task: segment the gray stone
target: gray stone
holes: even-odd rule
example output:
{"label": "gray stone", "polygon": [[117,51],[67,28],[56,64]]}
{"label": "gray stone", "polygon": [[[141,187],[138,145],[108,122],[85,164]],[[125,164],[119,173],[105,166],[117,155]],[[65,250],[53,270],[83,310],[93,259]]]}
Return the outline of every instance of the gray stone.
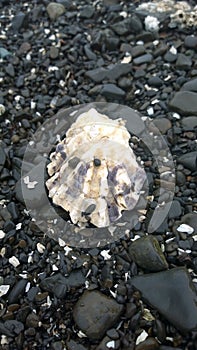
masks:
{"label": "gray stone", "polygon": [[129,253],[134,262],[144,269],[153,272],[160,271],[164,270],[168,268],[168,264],[158,242],[158,241],[154,236],[150,235],[137,239],[136,241],[132,242],[129,248]]}
{"label": "gray stone", "polygon": [[185,55],[186,54],[179,53],[177,58],[176,65],[177,68],[183,70],[189,70],[191,68],[192,62],[191,58]]}
{"label": "gray stone", "polygon": [[148,79],[148,83],[149,85],[157,88],[157,87],[161,87],[163,84],[163,83],[162,79],[157,76],[153,76]]}
{"label": "gray stone", "polygon": [[170,210],[168,214],[168,216],[170,219],[175,218],[177,218],[181,216],[182,212],[182,208],[179,201],[175,200],[173,200],[172,203]]}
{"label": "gray stone", "polygon": [[193,78],[195,79],[192,79],[185,83],[183,85],[181,88],[181,90],[186,91],[190,91],[197,92],[197,78]]}
{"label": "gray stone", "polygon": [[179,157],[178,156],[177,162],[181,164],[185,167],[191,170],[192,171],[196,171],[197,169],[197,151],[193,151],[193,152],[186,153]]}
{"label": "gray stone", "polygon": [[67,349],[70,350],[87,350],[87,348],[86,348],[82,345],[78,343],[71,339],[70,340],[66,342]]}
{"label": "gray stone", "polygon": [[125,91],[121,89],[114,84],[104,84],[102,88],[100,93],[105,97],[111,99],[119,99],[124,97],[125,95]]}
{"label": "gray stone", "polygon": [[164,317],[179,330],[183,332],[187,332],[192,330],[197,329],[197,298],[196,291],[188,271],[183,266],[169,270],[135,277],[130,280],[130,284],[135,288],[140,291],[143,300],[156,309]]}
{"label": "gray stone", "polygon": [[143,55],[138,57],[133,60],[133,63],[137,65],[144,64],[144,63],[148,63],[152,62],[153,58],[152,54],[145,54]]}
{"label": "gray stone", "polygon": [[181,223],[187,224],[188,225],[194,228],[194,234],[197,233],[197,213],[193,212],[194,213],[189,213],[184,215],[181,219]]}
{"label": "gray stone", "polygon": [[89,5],[85,6],[84,6],[82,10],[80,12],[80,17],[87,19],[91,18],[93,15],[95,10],[93,6]]}
{"label": "gray stone", "polygon": [[159,119],[154,119],[154,125],[159,129],[162,134],[165,134],[172,126],[171,121],[169,119],[165,118],[157,118]]}
{"label": "gray stone", "polygon": [[169,105],[170,109],[184,115],[197,115],[197,93],[186,91],[180,91],[176,93],[172,99],[169,103]]}
{"label": "gray stone", "polygon": [[195,116],[188,116],[190,117],[186,117],[181,120],[182,128],[183,126],[184,131],[193,131],[193,129],[197,127],[197,117]]}
{"label": "gray stone", "polygon": [[49,17],[51,20],[55,20],[60,16],[65,13],[65,9],[64,5],[60,4],[61,3],[52,2],[48,4],[47,8],[47,12],[49,16]]}
{"label": "gray stone", "polygon": [[123,306],[119,304],[113,299],[103,294],[98,291],[85,291],[78,301],[74,308],[73,314],[74,320],[78,327],[83,332],[91,339],[101,339],[105,335],[106,331],[116,324],[123,310]]}
{"label": "gray stone", "polygon": [[187,36],[186,35],[184,42],[185,47],[188,48],[193,49],[197,49],[197,36],[191,35]]}
{"label": "gray stone", "polygon": [[123,20],[112,25],[111,24],[111,28],[115,31],[116,34],[121,35],[125,35],[131,33],[139,33],[141,32],[143,27],[142,24],[141,20],[135,15],[131,16],[131,17],[124,19]]}

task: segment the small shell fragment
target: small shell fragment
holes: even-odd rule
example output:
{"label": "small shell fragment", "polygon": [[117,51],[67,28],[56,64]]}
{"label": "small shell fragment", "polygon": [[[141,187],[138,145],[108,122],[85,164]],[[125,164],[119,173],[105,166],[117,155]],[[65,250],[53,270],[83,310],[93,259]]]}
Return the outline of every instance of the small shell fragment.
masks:
{"label": "small shell fragment", "polygon": [[121,118],[114,120],[103,114],[98,113],[93,107],[87,112],[82,113],[67,131],[66,136],[62,141],[57,144],[55,152],[51,153],[50,158],[51,162],[47,166],[50,178],[47,180],[46,185],[49,191],[49,197],[52,198],[53,203],[61,207],[68,212],[73,223],[81,227],[90,222],[97,227],[106,227],[120,218],[123,210],[130,210],[134,208],[139,198],[141,189],[146,178],[145,171],[138,164],[135,156],[129,145],[130,135],[125,126],[125,121]]}

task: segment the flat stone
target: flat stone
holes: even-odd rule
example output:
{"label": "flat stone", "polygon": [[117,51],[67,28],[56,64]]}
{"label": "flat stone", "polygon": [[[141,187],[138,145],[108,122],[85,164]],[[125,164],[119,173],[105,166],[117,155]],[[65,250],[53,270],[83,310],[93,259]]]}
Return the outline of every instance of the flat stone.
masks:
{"label": "flat stone", "polygon": [[192,171],[196,171],[197,169],[197,151],[193,151],[193,152],[186,153],[179,157],[178,156],[177,162],[181,164],[185,167],[191,170]]}
{"label": "flat stone", "polygon": [[183,126],[184,131],[193,131],[193,129],[197,127],[197,117],[195,116],[188,116],[190,117],[186,117],[181,120],[182,128]]}
{"label": "flat stone", "polygon": [[21,11],[19,12],[13,17],[12,22],[12,26],[13,30],[17,32],[18,31],[24,26],[26,19],[26,14]]}
{"label": "flat stone", "polygon": [[177,54],[173,54],[172,52],[168,51],[164,56],[164,60],[167,62],[172,63],[176,61],[177,59]]}
{"label": "flat stone", "polygon": [[0,322],[0,334],[8,336],[13,338],[17,335],[22,331],[24,330],[24,326],[23,323],[16,320],[8,320],[3,323],[4,322]]}
{"label": "flat stone", "polygon": [[148,85],[154,87],[160,87],[164,84],[163,83],[162,79],[157,76],[153,76],[149,78],[148,81]]}
{"label": "flat stone", "polygon": [[101,67],[102,68],[97,68],[86,72],[85,75],[92,80],[97,83],[102,82],[106,77],[107,72],[106,72],[107,70]]}
{"label": "flat stone", "polygon": [[143,300],[156,309],[164,317],[179,330],[183,332],[186,332],[197,329],[197,298],[196,291],[189,274],[186,268],[182,267],[178,267],[170,270],[135,277],[130,280],[130,284],[135,288],[140,291]]}
{"label": "flat stone", "polygon": [[191,58],[182,53],[179,53],[177,58],[176,65],[177,68],[183,70],[189,70],[191,68],[192,62]]}
{"label": "flat stone", "polygon": [[120,64],[122,63],[115,65],[106,72],[106,76],[108,79],[112,79],[115,80],[122,76],[123,76],[131,72],[132,66],[133,65],[125,63]]}
{"label": "flat stone", "polygon": [[148,63],[152,62],[153,58],[152,54],[145,54],[143,55],[138,57],[133,60],[133,63],[136,65],[145,64],[143,63]]}
{"label": "flat stone", "polygon": [[48,277],[41,281],[40,286],[43,289],[49,292],[51,292],[55,294],[57,298],[64,298],[66,295],[67,290],[70,288],[76,288],[82,286],[85,282],[85,278],[81,271],[76,270],[71,272],[71,274],[67,277],[65,277],[60,273],[55,274],[50,277]]}
{"label": "flat stone", "polygon": [[191,35],[187,36],[186,35],[184,42],[185,47],[188,48],[193,49],[197,49],[197,36]]}
{"label": "flat stone", "polygon": [[144,269],[153,272],[160,271],[164,270],[168,268],[168,264],[158,242],[158,241],[154,236],[150,235],[137,239],[136,241],[132,242],[129,248],[129,253],[134,262]]}
{"label": "flat stone", "polygon": [[49,3],[46,9],[50,19],[53,20],[55,20],[60,16],[65,13],[65,9],[64,5],[61,4],[56,2],[53,2]]}
{"label": "flat stone", "polygon": [[154,125],[159,129],[162,134],[165,134],[172,126],[171,121],[168,119],[164,117],[165,118],[162,118],[154,119]]}
{"label": "flat stone", "polygon": [[119,99],[125,96],[125,91],[121,89],[114,84],[104,84],[102,88],[100,93],[107,98],[111,99],[115,98],[113,99]]}
{"label": "flat stone", "polygon": [[143,27],[142,24],[141,20],[135,15],[131,16],[131,17],[124,19],[123,20],[112,25],[111,24],[112,31],[113,29],[115,33],[119,35],[125,35],[129,33],[137,33],[141,32]]}
{"label": "flat stone", "polygon": [[51,59],[55,59],[58,58],[59,54],[59,49],[57,47],[53,46],[51,46],[49,54]]}
{"label": "flat stone", "polygon": [[182,208],[180,202],[176,200],[173,200],[172,203],[170,210],[168,214],[168,217],[171,219],[180,217],[182,213]]}
{"label": "flat stone", "polygon": [[93,6],[89,5],[85,6],[84,6],[82,10],[80,12],[80,17],[87,19],[91,18],[93,15],[95,10]]}
{"label": "flat stone", "polygon": [[197,93],[186,91],[180,91],[176,93],[172,99],[169,103],[169,105],[170,109],[184,115],[197,115]]}
{"label": "flat stone", "polygon": [[181,88],[181,90],[186,91],[190,91],[197,92],[197,78],[193,78],[195,79],[192,79],[185,83],[183,85]]}
{"label": "flat stone", "polygon": [[91,339],[101,339],[105,335],[106,331],[116,324],[123,310],[123,305],[118,304],[115,300],[103,294],[98,291],[85,291],[78,301],[74,308],[73,314],[74,320],[78,327]]}
{"label": "flat stone", "polygon": [[144,45],[138,45],[131,48],[131,54],[133,58],[140,56],[143,56],[141,55],[145,54],[146,51]]}

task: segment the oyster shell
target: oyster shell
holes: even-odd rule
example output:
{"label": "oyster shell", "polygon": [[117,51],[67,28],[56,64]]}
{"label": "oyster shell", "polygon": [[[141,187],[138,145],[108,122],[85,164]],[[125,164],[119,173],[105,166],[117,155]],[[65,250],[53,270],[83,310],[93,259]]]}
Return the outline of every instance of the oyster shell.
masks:
{"label": "oyster shell", "polygon": [[50,156],[51,161],[47,167],[50,178],[47,180],[46,185],[49,191],[49,197],[52,198],[53,203],[60,206],[70,213],[70,217],[73,223],[83,227],[88,222],[98,227],[106,227],[120,218],[123,210],[130,210],[134,208],[139,198],[140,191],[146,178],[145,172],[138,164],[135,156],[129,145],[129,141],[130,135],[125,126],[125,121],[121,119],[113,120],[91,108],[89,111],[81,114],[66,133],[66,137],[56,146],[56,150]]}

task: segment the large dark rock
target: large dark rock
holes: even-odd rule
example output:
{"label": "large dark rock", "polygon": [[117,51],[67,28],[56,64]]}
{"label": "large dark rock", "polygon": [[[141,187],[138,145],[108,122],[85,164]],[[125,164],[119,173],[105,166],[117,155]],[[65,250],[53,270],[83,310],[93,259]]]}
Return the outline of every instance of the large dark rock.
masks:
{"label": "large dark rock", "polygon": [[186,91],[180,91],[176,93],[172,99],[169,103],[169,105],[170,109],[179,113],[183,115],[197,115],[197,93]]}
{"label": "large dark rock", "polygon": [[112,99],[119,99],[124,97],[125,95],[125,91],[121,89],[114,84],[104,84],[102,88],[100,93],[107,98]]}
{"label": "large dark rock", "polygon": [[130,284],[135,288],[140,291],[143,300],[156,309],[172,324],[178,329],[183,332],[187,332],[192,330],[197,329],[197,297],[196,290],[193,284],[190,276],[187,270],[183,266],[166,271],[159,272],[157,273],[144,275],[135,277],[130,280]]}
{"label": "large dark rock", "polygon": [[183,85],[181,88],[181,90],[186,91],[190,91],[197,92],[197,78],[193,78],[195,79],[192,79],[185,83]]}
{"label": "large dark rock", "polygon": [[186,153],[178,158],[177,161],[177,162],[182,164],[185,167],[193,171],[196,171],[197,169],[197,151],[193,151],[193,152]]}
{"label": "large dark rock", "polygon": [[114,299],[110,298],[103,294],[97,291],[85,291],[78,301],[74,308],[73,314],[74,320],[78,327],[91,339],[100,339],[104,336],[105,332],[113,326],[118,320],[123,310],[123,306],[117,303]]}

